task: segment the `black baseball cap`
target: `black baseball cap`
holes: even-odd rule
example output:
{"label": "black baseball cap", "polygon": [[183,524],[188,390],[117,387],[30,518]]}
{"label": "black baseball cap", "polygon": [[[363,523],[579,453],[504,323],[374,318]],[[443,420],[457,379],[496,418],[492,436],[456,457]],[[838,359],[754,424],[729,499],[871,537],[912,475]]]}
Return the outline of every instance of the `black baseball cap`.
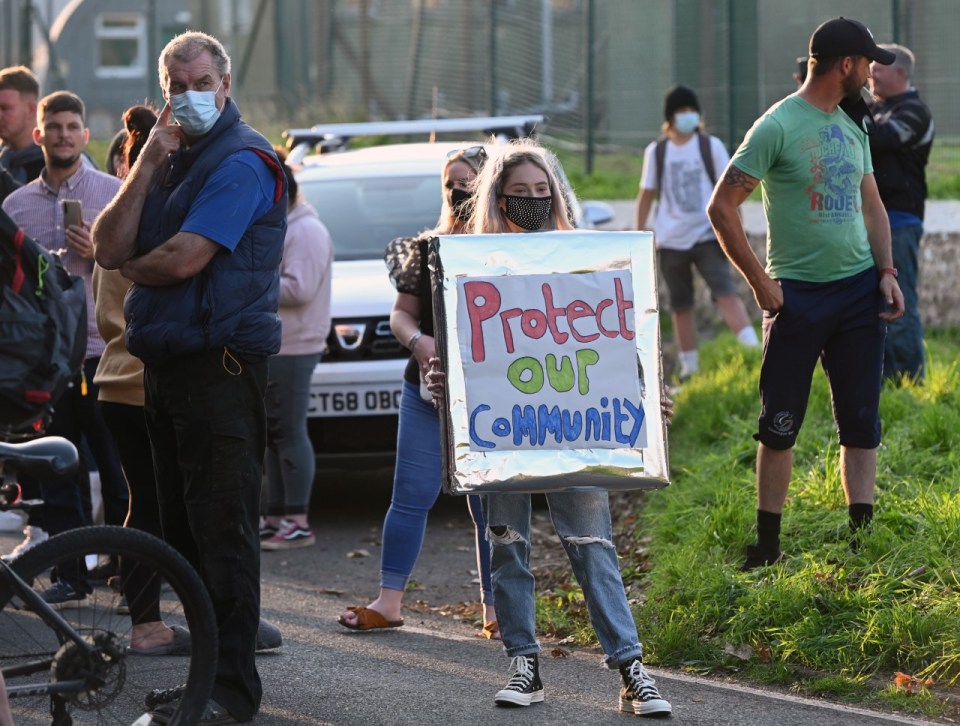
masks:
{"label": "black baseball cap", "polygon": [[894,53],[878,47],[869,29],[857,20],[840,17],[823,22],[810,37],[809,52],[813,58],[828,58],[850,56],[862,56],[884,65],[892,65],[896,58]]}

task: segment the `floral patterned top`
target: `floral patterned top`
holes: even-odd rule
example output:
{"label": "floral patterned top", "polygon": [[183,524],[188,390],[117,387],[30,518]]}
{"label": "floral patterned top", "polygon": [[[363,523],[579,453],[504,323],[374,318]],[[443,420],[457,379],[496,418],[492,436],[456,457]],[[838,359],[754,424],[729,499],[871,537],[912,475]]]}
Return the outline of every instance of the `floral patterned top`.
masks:
{"label": "floral patterned top", "polygon": [[388,243],[384,255],[384,261],[387,267],[390,279],[397,291],[417,296],[421,294],[422,272],[422,259],[428,237],[417,236],[397,238]]}
{"label": "floral patterned top", "polygon": [[[432,232],[415,237],[405,237],[397,238],[388,243],[385,250],[384,259],[391,282],[399,293],[404,293],[418,297],[420,301],[420,330],[425,335],[434,336],[433,308],[431,282],[426,262],[428,243],[433,236]],[[414,355],[411,355],[404,373],[404,380],[419,386],[419,366]]]}

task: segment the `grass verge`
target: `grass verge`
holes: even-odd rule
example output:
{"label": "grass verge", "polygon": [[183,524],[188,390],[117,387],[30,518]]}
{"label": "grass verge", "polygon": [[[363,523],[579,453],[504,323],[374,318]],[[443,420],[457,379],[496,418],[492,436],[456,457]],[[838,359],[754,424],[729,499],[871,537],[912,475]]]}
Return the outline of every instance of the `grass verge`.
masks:
{"label": "grass verge", "polygon": [[[618,526],[622,569],[642,640],[652,662],[704,674],[734,674],[756,683],[772,684],[802,693],[929,716],[960,715],[959,707],[940,696],[960,694],[960,581],[955,564],[960,560],[960,349],[956,330],[928,334],[928,375],[924,387],[885,388],[880,401],[885,433],[878,458],[877,508],[873,527],[852,554],[827,382],[821,370],[815,374],[808,413],[795,452],[793,477],[784,518],[783,545],[788,557],[780,565],[744,573],[738,571],[745,545],[753,541],[756,502],[754,468],[759,352],[742,350],[728,334],[702,345],[702,373],[682,388],[670,437],[673,484],[667,490],[628,496],[629,507]],[[562,619],[550,617],[558,598],[577,603],[578,592],[557,585],[540,597],[541,630],[595,645],[589,628],[565,612]]]}

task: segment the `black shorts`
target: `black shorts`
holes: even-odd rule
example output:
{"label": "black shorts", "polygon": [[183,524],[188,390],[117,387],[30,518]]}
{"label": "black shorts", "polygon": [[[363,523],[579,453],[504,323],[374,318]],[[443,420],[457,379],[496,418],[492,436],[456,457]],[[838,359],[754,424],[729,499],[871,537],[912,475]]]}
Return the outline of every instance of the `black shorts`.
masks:
{"label": "black shorts", "polygon": [[879,405],[886,324],[879,316],[884,304],[875,268],[871,268],[851,277],[827,283],[780,280],[783,296],[783,307],[775,313],[763,312],[763,357],[760,378],[761,411],[756,439],[772,449],[785,450],[794,445],[805,415],[814,370],[819,357],[829,382],[840,445],[871,450],[879,445],[881,432]]}

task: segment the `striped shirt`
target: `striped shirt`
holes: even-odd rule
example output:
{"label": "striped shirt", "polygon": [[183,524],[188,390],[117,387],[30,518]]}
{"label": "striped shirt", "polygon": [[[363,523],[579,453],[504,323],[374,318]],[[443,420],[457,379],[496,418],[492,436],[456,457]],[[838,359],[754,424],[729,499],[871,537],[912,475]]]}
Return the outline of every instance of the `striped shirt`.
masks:
{"label": "striped shirt", "polygon": [[81,277],[85,283],[87,306],[88,331],[86,357],[92,358],[101,356],[105,345],[97,329],[93,296],[92,276],[94,260],[81,258],[74,250],[68,248],[65,235],[62,200],[81,200],[83,221],[90,225],[107,204],[112,201],[121,184],[119,179],[81,164],[77,171],[61,184],[59,191],[53,190],[46,182],[47,170],[43,171],[39,178],[14,191],[3,201],[2,208],[26,233],[51,252],[59,253],[66,271]]}

